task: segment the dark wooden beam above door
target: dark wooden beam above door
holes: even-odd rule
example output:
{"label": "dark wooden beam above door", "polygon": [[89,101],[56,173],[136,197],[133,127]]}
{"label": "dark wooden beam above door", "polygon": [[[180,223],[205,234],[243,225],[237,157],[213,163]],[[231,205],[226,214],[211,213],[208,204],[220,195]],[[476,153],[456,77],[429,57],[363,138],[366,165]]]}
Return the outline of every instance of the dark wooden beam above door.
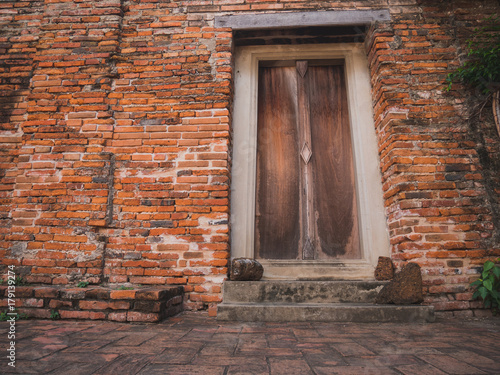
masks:
{"label": "dark wooden beam above door", "polygon": [[238,30],[234,31],[234,42],[235,46],[263,45],[294,45],[309,44],[332,43],[357,43],[364,42],[368,26],[363,25],[359,26],[318,26],[281,29]]}

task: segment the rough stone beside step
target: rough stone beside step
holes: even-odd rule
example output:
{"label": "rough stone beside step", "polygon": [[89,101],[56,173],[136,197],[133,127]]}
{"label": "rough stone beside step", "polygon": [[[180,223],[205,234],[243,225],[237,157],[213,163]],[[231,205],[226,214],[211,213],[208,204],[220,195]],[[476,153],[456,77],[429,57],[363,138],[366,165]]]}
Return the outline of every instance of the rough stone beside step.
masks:
{"label": "rough stone beside step", "polygon": [[230,280],[241,281],[257,281],[261,279],[263,274],[263,266],[257,261],[253,259],[247,258],[236,258],[231,261],[230,276]]}
{"label": "rough stone beside step", "polygon": [[379,281],[391,280],[394,276],[394,266],[391,259],[388,257],[384,257],[380,256],[378,259],[378,263],[376,268],[375,271],[375,279]]}
{"label": "rough stone beside step", "polygon": [[415,304],[423,302],[421,269],[419,265],[415,263],[407,263],[394,277],[380,292],[376,299],[376,303],[381,304],[395,304],[400,305],[411,304]]}

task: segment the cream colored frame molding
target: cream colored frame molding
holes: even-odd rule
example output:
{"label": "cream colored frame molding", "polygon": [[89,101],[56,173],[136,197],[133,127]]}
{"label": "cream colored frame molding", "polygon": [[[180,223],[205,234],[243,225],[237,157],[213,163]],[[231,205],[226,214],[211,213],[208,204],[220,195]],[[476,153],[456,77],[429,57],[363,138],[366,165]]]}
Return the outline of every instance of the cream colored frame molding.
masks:
{"label": "cream colored frame molding", "polygon": [[257,136],[257,113],[258,73],[259,61],[268,60],[329,59],[344,59],[354,157],[356,185],[360,225],[360,236],[362,251],[362,258],[358,260],[312,261],[298,260],[262,260],[265,278],[280,278],[293,279],[316,278],[349,279],[373,279],[375,267],[379,256],[388,256],[390,251],[387,226],[382,197],[382,190],[377,143],[373,120],[370,80],[363,44],[329,44],[282,46],[252,46],[237,48],[235,56],[235,88],[233,122],[233,151],[231,201],[231,258],[242,257],[254,258],[254,240]]}

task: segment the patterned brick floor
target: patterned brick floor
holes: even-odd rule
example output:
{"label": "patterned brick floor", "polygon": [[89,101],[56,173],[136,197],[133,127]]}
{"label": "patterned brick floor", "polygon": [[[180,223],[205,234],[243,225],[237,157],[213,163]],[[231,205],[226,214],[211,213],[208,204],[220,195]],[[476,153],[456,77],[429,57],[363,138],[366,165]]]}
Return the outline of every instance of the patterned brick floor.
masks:
{"label": "patterned brick floor", "polygon": [[144,324],[37,320],[19,321],[16,327],[16,369],[7,366],[8,333],[9,325],[2,321],[0,325],[0,373],[85,375],[170,374],[204,374],[283,374],[287,375],[330,374],[500,374],[500,318],[477,321],[442,321],[430,324],[414,324],[258,323],[218,322],[203,313],[185,313],[158,324]]}

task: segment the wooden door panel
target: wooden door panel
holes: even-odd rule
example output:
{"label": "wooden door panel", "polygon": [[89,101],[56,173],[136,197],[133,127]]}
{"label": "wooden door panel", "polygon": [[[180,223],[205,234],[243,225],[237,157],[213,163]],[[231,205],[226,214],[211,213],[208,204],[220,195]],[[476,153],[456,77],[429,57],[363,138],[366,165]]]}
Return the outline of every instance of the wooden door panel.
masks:
{"label": "wooden door panel", "polygon": [[308,65],[308,61],[297,61],[295,66],[268,66],[259,68],[258,111],[258,128],[255,255],[260,259],[312,259],[361,258],[360,246],[354,170],[344,69],[342,65]]}
{"label": "wooden door panel", "polygon": [[318,249],[317,258],[360,258],[360,251],[353,162],[347,98],[343,66],[310,66],[306,78],[306,88],[309,98],[311,133],[313,154],[311,159],[313,174],[314,201]]}
{"label": "wooden door panel", "polygon": [[284,67],[280,68],[259,68],[258,108],[258,134],[256,204],[256,253],[259,258],[272,259],[297,259],[299,255],[300,220],[299,215],[299,183],[297,133],[297,111],[296,104],[297,86],[294,67]]}

